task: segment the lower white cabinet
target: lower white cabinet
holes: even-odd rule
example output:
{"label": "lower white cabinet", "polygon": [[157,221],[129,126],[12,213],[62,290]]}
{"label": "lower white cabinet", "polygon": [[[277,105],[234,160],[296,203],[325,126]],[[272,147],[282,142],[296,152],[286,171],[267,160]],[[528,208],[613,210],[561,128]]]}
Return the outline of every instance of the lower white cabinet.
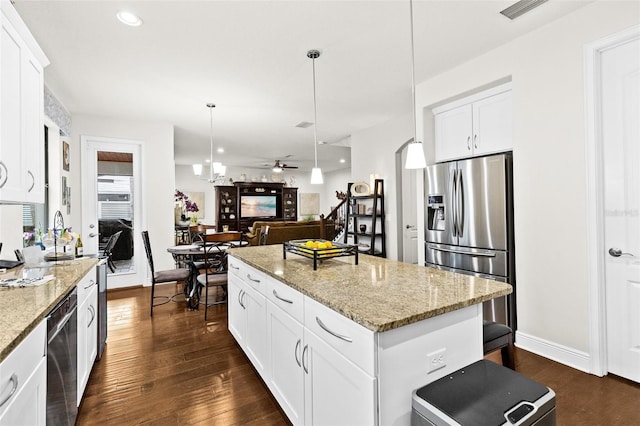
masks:
{"label": "lower white cabinet", "polygon": [[78,283],[77,337],[77,405],[79,406],[83,396],[97,353],[98,312],[97,311],[97,285],[95,279],[95,267]]}
{"label": "lower white cabinet", "polygon": [[[304,302],[304,297],[298,292],[268,277],[263,277],[258,291],[241,278],[248,274],[229,274],[229,329],[253,364],[292,423],[296,425],[322,425],[331,424],[368,425],[375,424],[376,412],[376,379],[361,368],[301,323]],[[242,263],[241,268],[249,268]],[[352,325],[345,325],[342,330]]]}
{"label": "lower white cabinet", "polygon": [[42,321],[9,355],[0,365],[0,425],[46,425],[46,370],[47,366],[46,359],[46,321]]}
{"label": "lower white cabinet", "polygon": [[256,369],[261,375],[265,374],[267,351],[266,320],[266,300],[264,296],[237,276],[230,274],[228,278],[229,329],[243,349]]}
{"label": "lower white cabinet", "polygon": [[376,425],[376,380],[348,360],[342,355],[313,333],[305,330],[304,338],[305,342],[302,359],[305,376],[305,425]]}

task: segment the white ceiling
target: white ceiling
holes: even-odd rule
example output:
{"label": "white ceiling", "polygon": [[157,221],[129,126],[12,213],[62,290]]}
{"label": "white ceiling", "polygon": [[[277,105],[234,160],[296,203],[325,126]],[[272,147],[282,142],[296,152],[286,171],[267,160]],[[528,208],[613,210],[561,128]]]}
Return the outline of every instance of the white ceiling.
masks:
{"label": "white ceiling", "polygon": [[[349,1],[96,1],[16,0],[14,5],[51,61],[45,73],[45,84],[72,114],[88,114],[108,117],[167,122],[175,125],[175,163],[190,164],[209,158],[209,101],[218,104],[214,111],[214,145],[225,149],[224,154],[215,154],[215,160],[231,166],[256,167],[290,155],[284,162],[309,171],[313,161],[313,126],[303,130],[294,126],[301,121],[313,122],[312,61],[305,56],[312,47],[323,52],[316,61],[318,110],[318,139],[329,143],[318,147],[319,164],[325,172],[349,166],[349,135],[411,111],[409,0]],[[448,1],[414,1],[416,76],[417,83],[492,49],[585,5],[588,1],[552,0],[512,22],[498,13],[515,1]],[[140,28],[126,27],[115,18],[117,10],[134,10],[145,22]],[[389,141],[400,146],[405,141]]]}

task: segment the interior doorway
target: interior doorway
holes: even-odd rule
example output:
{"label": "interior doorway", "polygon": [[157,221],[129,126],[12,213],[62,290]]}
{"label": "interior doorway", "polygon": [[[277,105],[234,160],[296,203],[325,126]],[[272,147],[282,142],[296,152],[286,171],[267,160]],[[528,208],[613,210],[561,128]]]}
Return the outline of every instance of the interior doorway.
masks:
{"label": "interior doorway", "polygon": [[593,320],[590,328],[592,367],[594,373],[600,375],[612,373],[640,383],[640,174],[637,167],[640,162],[640,32],[640,25],[600,41],[586,48],[588,126],[587,131],[590,184],[590,231],[589,235],[590,257],[591,302],[590,316]]}
{"label": "interior doorway", "polygon": [[146,268],[141,240],[137,237],[142,229],[141,218],[141,182],[142,176],[140,170],[141,142],[135,141],[82,136],[83,192],[82,212],[83,220],[83,236],[85,252],[103,254],[108,248],[112,254],[108,269],[108,289],[142,285]]}
{"label": "interior doorway", "polygon": [[417,182],[418,170],[412,169],[406,169],[404,165],[406,161],[407,151],[408,145],[413,142],[412,138],[401,146],[396,152],[396,198],[398,222],[397,234],[398,238],[398,255],[397,260],[413,264],[418,264],[418,239],[417,206]]}

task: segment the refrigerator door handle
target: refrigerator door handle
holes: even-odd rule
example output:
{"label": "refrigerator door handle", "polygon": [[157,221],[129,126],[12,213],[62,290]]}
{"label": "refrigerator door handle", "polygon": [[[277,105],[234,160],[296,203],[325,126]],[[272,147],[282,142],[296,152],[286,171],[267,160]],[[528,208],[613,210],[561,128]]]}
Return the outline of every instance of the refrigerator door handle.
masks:
{"label": "refrigerator door handle", "polygon": [[456,185],[457,169],[453,169],[452,184],[451,203],[452,209],[451,209],[453,224],[452,229],[452,233],[455,238],[457,235],[457,213],[456,215],[457,207],[457,190]]}
{"label": "refrigerator door handle", "polygon": [[427,244],[427,248],[439,251],[466,255],[480,257],[496,257],[496,251],[491,250],[477,249],[459,249],[447,247],[436,244]]}
{"label": "refrigerator door handle", "polygon": [[465,208],[464,210],[464,192],[462,176],[462,170],[458,170],[458,181],[456,186],[457,196],[457,211],[456,215],[458,230],[457,228],[457,233],[459,237],[463,237],[464,228],[463,230]]}

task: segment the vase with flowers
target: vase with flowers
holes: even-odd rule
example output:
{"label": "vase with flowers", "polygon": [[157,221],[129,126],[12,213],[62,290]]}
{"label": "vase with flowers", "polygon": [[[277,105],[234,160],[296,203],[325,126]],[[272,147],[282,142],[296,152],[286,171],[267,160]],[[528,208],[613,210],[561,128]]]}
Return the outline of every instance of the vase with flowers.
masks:
{"label": "vase with flowers", "polygon": [[175,200],[179,207],[181,212],[181,219],[183,222],[188,220],[187,217],[190,216],[189,220],[192,224],[196,224],[198,220],[196,213],[200,210],[199,209],[196,202],[190,200],[188,196],[184,193],[176,189],[175,194]]}

